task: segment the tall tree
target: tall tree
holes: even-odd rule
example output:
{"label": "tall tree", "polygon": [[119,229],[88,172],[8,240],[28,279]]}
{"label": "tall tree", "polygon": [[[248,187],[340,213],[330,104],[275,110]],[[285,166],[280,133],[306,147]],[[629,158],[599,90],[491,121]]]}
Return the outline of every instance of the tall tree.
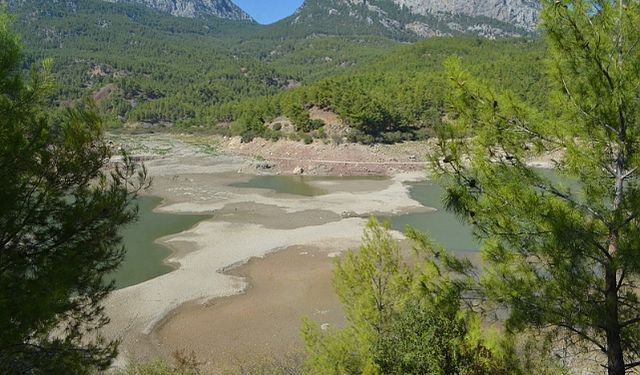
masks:
{"label": "tall tree", "polygon": [[[509,310],[508,327],[515,329],[534,327],[564,340],[575,353],[595,353],[610,375],[620,375],[640,364],[640,297],[638,293],[640,266],[640,157],[638,153],[640,124],[640,9],[637,1],[545,0],[541,23],[549,44],[548,74],[555,85],[549,109],[545,115],[535,112],[508,94],[498,94],[476,82],[453,61],[448,70],[457,89],[450,110],[450,123],[440,130],[440,151],[433,164],[447,187],[447,205],[475,227],[475,232],[483,241],[483,255],[488,264],[483,280],[487,295]],[[553,174],[537,170],[526,163],[530,158],[553,152],[564,154],[552,162]]]}
{"label": "tall tree", "polygon": [[461,260],[432,245],[424,235],[412,230],[406,231],[418,256],[409,263],[401,254],[400,243],[392,237],[388,226],[381,226],[372,218],[364,232],[362,244],[357,252],[349,252],[341,259],[337,260],[334,275],[334,288],[344,307],[348,323],[347,328],[325,332],[308,319],[303,323],[302,332],[307,348],[306,372],[310,374],[510,374],[562,374],[554,361],[540,361],[541,357],[529,356],[521,352],[511,336],[503,335],[480,326],[480,315],[473,311],[463,298],[475,284],[472,264],[467,260]]}
{"label": "tall tree", "polygon": [[102,138],[101,121],[90,105],[67,110],[60,115],[46,107],[46,91],[52,86],[48,72],[52,61],[46,61],[26,78],[21,66],[19,41],[10,30],[8,15],[0,12],[0,179],[3,183],[0,195],[0,371],[6,374],[75,374],[106,368],[115,354],[117,343],[102,339],[96,330],[108,322],[100,303],[114,286],[104,277],[119,265],[123,257],[119,228],[135,219],[136,209],[132,202],[145,180],[145,172],[127,160],[110,166],[111,150]]}

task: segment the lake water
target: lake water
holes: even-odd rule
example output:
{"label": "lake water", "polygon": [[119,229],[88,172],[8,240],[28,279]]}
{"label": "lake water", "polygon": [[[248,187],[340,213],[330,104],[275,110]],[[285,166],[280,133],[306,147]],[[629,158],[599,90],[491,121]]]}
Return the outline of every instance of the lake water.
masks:
{"label": "lake water", "polygon": [[[473,238],[471,227],[463,224],[455,215],[444,210],[442,203],[442,188],[429,180],[410,184],[410,193],[411,197],[427,207],[436,208],[436,212],[409,214],[381,219],[389,219],[394,229],[402,231],[409,225],[428,234],[436,241],[451,251],[478,251],[479,243]],[[237,187],[267,189],[283,194],[290,194],[304,196],[315,196],[325,194],[326,191],[311,185],[315,182],[329,181],[338,182],[348,182],[360,181],[364,186],[369,181],[380,181],[386,178],[366,177],[333,177],[273,176],[254,176],[249,181],[231,185]]]}
{"label": "lake water", "polygon": [[394,229],[402,231],[409,225],[414,228],[429,234],[431,238],[451,251],[459,251],[463,252],[476,251],[479,249],[479,242],[473,237],[471,226],[465,225],[453,214],[445,210],[442,203],[442,199],[443,189],[435,183],[431,181],[424,181],[410,184],[410,194],[412,198],[418,201],[425,206],[435,208],[435,212],[407,214],[389,218],[391,224]]}
{"label": "lake water", "polygon": [[315,187],[308,183],[309,179],[308,177],[296,176],[266,176],[253,176],[249,181],[231,184],[230,186],[243,188],[264,189],[270,190],[282,194],[288,194],[311,197],[326,194],[326,191]]}
{"label": "lake water", "polygon": [[155,242],[159,238],[184,231],[191,228],[200,221],[211,217],[204,215],[184,215],[160,213],[153,212],[153,209],[161,203],[161,199],[157,197],[144,196],[138,200],[139,208],[139,221],[126,227],[122,232],[125,247],[127,252],[123,264],[112,276],[116,283],[117,289],[143,282],[171,271],[172,267],[163,261],[171,254],[171,250]]}
{"label": "lake water", "polygon": [[367,183],[378,181],[388,181],[388,177],[378,177],[374,176],[360,177],[327,177],[305,176],[274,176],[264,175],[262,176],[253,176],[246,182],[235,183],[230,185],[234,187],[270,190],[280,194],[288,194],[309,197],[327,194],[331,191],[321,187],[319,187],[327,183],[328,185],[339,184],[361,185],[360,188],[366,188]]}
{"label": "lake water", "polygon": [[[122,233],[127,254],[122,265],[112,276],[115,280],[117,289],[143,282],[171,271],[172,267],[163,261],[171,254],[171,250],[164,246],[156,243],[157,239],[190,229],[199,222],[210,217],[206,215],[190,215],[159,213],[153,211],[161,202],[161,198],[145,196],[139,199],[139,221],[125,228]],[[454,215],[445,211],[441,204],[442,190],[436,183],[424,181],[410,184],[410,195],[425,206],[436,208],[437,212],[407,214],[388,218],[394,229],[403,230],[408,225],[431,235],[433,239],[452,251],[476,251],[480,245],[472,238],[471,227],[462,224]],[[231,185],[236,187],[271,190],[277,193],[309,197],[325,194],[329,192],[319,187],[326,183],[347,183],[355,188],[366,190],[368,184],[385,180],[384,178],[358,177],[334,178],[282,176],[254,176],[249,181]]]}

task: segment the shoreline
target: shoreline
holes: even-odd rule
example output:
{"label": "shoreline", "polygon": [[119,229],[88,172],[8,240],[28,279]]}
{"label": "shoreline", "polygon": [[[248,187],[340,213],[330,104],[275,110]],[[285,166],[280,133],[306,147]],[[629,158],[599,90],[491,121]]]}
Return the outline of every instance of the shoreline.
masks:
{"label": "shoreline", "polygon": [[[409,196],[409,182],[424,180],[428,177],[423,167],[418,170],[386,169],[375,175],[389,178],[378,182],[357,180],[372,175],[347,170],[346,176],[356,177],[354,184],[339,180],[309,182],[327,190],[326,194],[310,197],[283,194],[271,190],[233,187],[233,183],[246,182],[256,175],[301,175],[272,165],[265,170],[256,167],[261,161],[261,154],[242,154],[226,148],[221,155],[202,154],[194,146],[164,135],[135,139],[144,144],[143,149],[165,148],[168,143],[172,149],[171,154],[147,158],[146,165],[155,183],[145,195],[158,196],[162,200],[152,211],[176,214],[210,214],[210,218],[202,220],[186,231],[156,239],[155,242],[171,250],[171,254],[162,261],[173,269],[167,273],[144,282],[115,291],[107,300],[105,306],[112,321],[104,333],[111,338],[122,339],[121,353],[114,367],[122,368],[131,360],[149,360],[166,353],[157,337],[169,322],[180,321],[191,306],[194,310],[238,300],[265,286],[259,284],[253,285],[254,280],[236,274],[234,270],[254,269],[253,264],[269,264],[291,248],[332,249],[332,257],[359,243],[368,215],[392,216],[406,213],[432,211]],[[344,170],[315,168],[310,172],[306,168],[303,175],[317,176],[324,172],[328,178],[345,176]],[[339,146],[345,150],[355,149],[366,157],[371,156],[368,146]],[[281,143],[265,148],[261,151],[277,159],[272,147],[281,147]],[[261,145],[253,141],[252,148]],[[412,168],[423,163],[414,162]],[[365,164],[354,162],[354,166]],[[299,282],[309,282],[303,278]]]}
{"label": "shoreline", "polygon": [[109,338],[122,339],[121,353],[115,367],[124,367],[129,360],[151,359],[160,353],[148,339],[171,317],[178,313],[183,306],[192,305],[199,306],[225,297],[243,295],[256,288],[249,286],[250,280],[234,275],[232,271],[253,263],[253,259],[263,260],[294,246],[313,248],[330,248],[336,251],[342,251],[359,242],[366,220],[361,217],[379,213],[390,215],[425,209],[421,204],[409,197],[406,182],[419,180],[425,177],[423,172],[398,173],[388,179],[375,182],[333,180],[329,182],[320,180],[328,190],[328,194],[312,197],[293,196],[257,189],[231,187],[232,182],[249,180],[252,175],[238,174],[241,167],[253,162],[246,158],[224,155],[203,155],[174,140],[169,140],[178,144],[176,154],[146,161],[149,173],[154,179],[154,186],[144,195],[155,195],[163,200],[152,211],[171,213],[211,214],[211,218],[205,219],[186,231],[156,239],[157,243],[172,250],[164,262],[174,268],[170,272],[138,284],[114,291],[106,300],[105,307],[111,322],[103,332]]}
{"label": "shoreline", "polygon": [[[162,259],[162,263],[172,269],[166,273],[174,272],[180,268],[179,262],[170,261],[177,256],[179,256],[179,252],[184,251],[173,245],[169,242],[167,240],[173,236],[183,232],[187,232],[192,230],[200,224],[200,222],[211,219],[211,217],[207,218],[204,218],[200,221],[196,223],[191,227],[183,231],[176,233],[167,235],[157,238],[152,242],[169,250],[171,252],[166,257]],[[161,210],[165,203],[166,199],[159,196],[148,194],[142,194],[141,196],[161,198],[161,201],[150,210],[156,213],[165,213]],[[175,215],[188,215],[191,213],[171,213]],[[154,278],[143,281],[145,282],[153,279]],[[161,275],[155,276],[160,278]],[[134,284],[133,286],[138,284]]]}

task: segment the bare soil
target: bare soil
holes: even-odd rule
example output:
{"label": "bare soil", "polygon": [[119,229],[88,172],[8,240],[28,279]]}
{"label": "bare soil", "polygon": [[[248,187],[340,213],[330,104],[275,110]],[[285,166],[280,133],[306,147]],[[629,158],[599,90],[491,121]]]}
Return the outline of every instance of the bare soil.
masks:
{"label": "bare soil", "polygon": [[346,323],[340,303],[334,293],[330,282],[333,260],[327,251],[311,247],[294,246],[263,258],[254,258],[246,264],[227,272],[232,275],[246,278],[250,285],[244,294],[215,299],[204,305],[193,303],[184,305],[170,314],[150,337],[152,344],[162,356],[169,357],[176,351],[195,354],[198,359],[203,362],[206,369],[222,369],[231,367],[250,358],[280,356],[284,358],[298,352],[303,346],[299,331],[302,318],[306,316],[326,327],[339,327]]}
{"label": "bare soil", "polygon": [[220,146],[223,153],[256,158],[258,162],[242,171],[246,173],[256,173],[255,169],[281,174],[297,174],[331,176],[391,176],[402,172],[421,171],[425,169],[427,164],[425,159],[430,148],[427,142],[408,142],[390,145],[381,144],[373,145],[366,145],[349,143],[337,144],[330,141],[324,142],[316,140],[313,144],[306,145],[301,142],[289,140],[280,140],[276,142],[261,139],[257,139],[247,143],[242,143],[239,137],[220,138]]}

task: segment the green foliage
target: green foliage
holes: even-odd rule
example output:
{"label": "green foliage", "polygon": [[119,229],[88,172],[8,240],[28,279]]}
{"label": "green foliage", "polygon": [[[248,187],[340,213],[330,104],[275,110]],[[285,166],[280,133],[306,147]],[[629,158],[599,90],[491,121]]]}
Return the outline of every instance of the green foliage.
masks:
{"label": "green foliage", "polygon": [[[548,111],[540,111],[521,102],[515,95],[486,88],[460,69],[460,62],[450,61],[449,72],[454,85],[449,118],[453,120],[440,129],[440,152],[432,161],[447,188],[447,206],[476,228],[475,233],[483,240],[482,253],[488,265],[483,276],[483,287],[492,300],[509,311],[507,327],[516,330],[532,328],[555,339],[561,337],[569,343],[568,354],[593,353],[610,374],[623,374],[638,364],[640,333],[638,282],[640,271],[637,254],[640,231],[637,220],[640,192],[638,142],[640,111],[637,88],[640,84],[640,56],[639,45],[640,7],[637,1],[604,2],[596,1],[544,1],[543,24],[551,49],[548,64],[553,90]],[[529,159],[553,152],[563,153],[551,163],[553,173],[540,171],[527,165]]]}
{"label": "green foliage", "polygon": [[[310,122],[308,109],[315,106],[335,112],[351,128],[350,141],[365,143],[383,142],[390,143],[429,138],[445,116],[445,100],[447,96],[447,81],[443,63],[449,56],[456,55],[472,66],[475,73],[495,85],[512,91],[516,96],[527,100],[542,108],[547,91],[547,81],[542,73],[544,47],[542,43],[525,40],[511,40],[493,41],[459,38],[426,39],[409,46],[400,46],[389,50],[386,56],[351,68],[322,80],[266,98],[242,100],[224,116],[237,118],[241,108],[260,107],[271,115],[285,115],[293,122],[297,130],[308,131],[314,127]],[[256,106],[256,101],[261,102],[263,106]]]}
{"label": "green foliage", "polygon": [[[181,127],[204,126],[217,133],[274,138],[256,122],[267,122],[280,115],[289,117],[297,131],[310,132],[320,125],[310,121],[308,110],[314,106],[335,111],[353,130],[352,140],[365,143],[402,141],[428,138],[443,119],[446,82],[441,62],[452,53],[474,63],[475,71],[491,82],[540,103],[547,90],[541,71],[542,44],[522,39],[495,41],[466,38],[434,38],[406,46],[382,37],[366,36],[373,33],[364,29],[361,37],[350,22],[351,36],[310,36],[288,24],[286,37],[278,31],[286,22],[267,27],[239,22],[211,19],[187,20],[158,13],[144,7],[110,3],[98,0],[59,2],[36,0],[27,2],[13,2],[11,10],[16,13],[18,29],[26,45],[26,55],[30,62],[48,55],[54,59],[53,74],[59,83],[55,102],[64,106],[82,96],[93,96],[98,102],[101,113],[110,126],[119,127],[126,123],[145,123]],[[395,17],[404,14],[393,6],[386,10]],[[232,122],[242,122],[230,134],[227,124]]]}
{"label": "green foliage", "polygon": [[157,359],[152,361],[139,363],[131,363],[123,370],[114,372],[115,375],[201,375],[205,374],[200,370],[203,363],[199,362],[194,352],[188,354],[184,351],[177,351],[172,354],[172,364],[165,360],[161,359]]}
{"label": "green foliage", "polygon": [[197,369],[189,368],[180,368],[172,366],[161,360],[156,360],[148,363],[134,364],[128,366],[126,370],[117,373],[117,375],[198,375],[201,373]]}
{"label": "green foliage", "polygon": [[525,358],[518,350],[518,339],[481,326],[480,316],[466,303],[465,296],[471,292],[474,285],[473,268],[469,261],[456,258],[435,247],[421,234],[409,229],[407,233],[420,257],[414,261],[406,262],[402,257],[399,243],[390,235],[388,226],[381,226],[372,218],[365,231],[359,252],[348,252],[343,259],[337,260],[334,281],[335,290],[344,306],[349,325],[344,329],[324,332],[314,323],[306,318],[301,331],[307,347],[308,358],[305,371],[310,374],[543,374],[561,373],[552,361],[537,362]]}
{"label": "green foliage", "polygon": [[105,340],[95,331],[109,322],[100,303],[113,288],[113,283],[105,279],[122,261],[124,254],[118,228],[135,220],[137,212],[133,202],[137,192],[144,184],[145,174],[126,158],[107,169],[112,152],[102,137],[102,122],[92,105],[78,105],[73,109],[54,111],[47,107],[47,95],[53,85],[50,79],[51,60],[46,60],[32,68],[29,76],[25,78],[20,63],[20,48],[15,35],[11,32],[7,15],[0,12],[0,142],[0,177],[4,187],[0,190],[0,333],[0,373],[55,374],[84,374],[96,369],[106,369],[116,354],[117,342]]}
{"label": "green foliage", "polygon": [[469,327],[463,316],[448,316],[449,311],[439,311],[414,303],[409,303],[398,317],[392,321],[384,335],[380,339],[376,347],[375,361],[379,364],[381,374],[449,374],[470,373],[474,374],[485,373],[497,374],[510,372],[494,364],[497,360],[494,353],[486,347],[474,348],[470,343],[460,342],[469,332]]}
{"label": "green foliage", "polygon": [[313,41],[264,37],[264,27],[250,23],[217,19],[186,19],[163,14],[144,7],[96,0],[55,2],[40,0],[11,3],[11,11],[16,13],[16,26],[25,44],[27,60],[33,62],[46,56],[54,59],[53,73],[58,83],[55,102],[64,106],[83,96],[92,96],[98,100],[102,115],[114,126],[138,122],[184,126],[208,126],[213,128],[220,122],[230,122],[241,118],[249,104],[255,104],[251,116],[268,119],[277,106],[272,106],[269,100],[252,101],[237,105],[237,100],[276,95],[292,84],[324,78],[343,66],[350,66],[383,53],[394,42],[377,38],[325,38]]}
{"label": "green foliage", "polygon": [[298,353],[293,353],[282,356],[272,357],[261,356],[251,357],[243,357],[239,364],[229,366],[214,372],[208,372],[202,369],[202,363],[198,362],[193,354],[187,355],[183,352],[177,352],[173,354],[173,365],[164,360],[160,359],[144,363],[137,363],[128,365],[126,369],[115,372],[115,375],[204,375],[208,374],[227,375],[293,375],[300,374],[302,367],[302,356]]}
{"label": "green foliage", "polygon": [[300,133],[300,137],[304,144],[309,144],[313,143],[313,138],[308,134],[304,133]]}

